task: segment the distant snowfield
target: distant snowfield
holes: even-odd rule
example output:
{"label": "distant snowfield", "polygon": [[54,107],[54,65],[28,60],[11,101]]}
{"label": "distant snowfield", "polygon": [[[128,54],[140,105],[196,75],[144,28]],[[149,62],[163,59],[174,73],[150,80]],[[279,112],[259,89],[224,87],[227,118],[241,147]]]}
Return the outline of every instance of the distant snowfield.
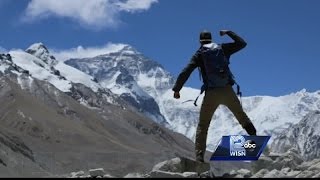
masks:
{"label": "distant snowfield", "polygon": [[[80,83],[90,88],[95,92],[97,92],[99,88],[103,88],[99,84],[93,81],[93,77],[80,71],[77,69],[67,65],[60,61],[57,62],[56,65],[51,66],[47,64],[42,60],[22,50],[14,50],[9,52],[12,57],[12,61],[17,65],[26,70],[28,70],[32,77],[41,80],[47,81],[55,86],[55,87],[64,92],[69,92],[71,87],[72,87],[71,83]],[[67,79],[62,79],[51,71],[52,68],[59,71],[60,75]],[[4,71],[5,67],[3,65],[0,70]]]}
{"label": "distant snowfield", "polygon": [[61,75],[65,77],[69,80],[74,83],[80,83],[90,88],[95,92],[97,92],[100,87],[101,89],[101,86],[97,83],[93,82],[93,80],[94,78],[83,72],[79,71],[79,70],[65,64],[61,61],[56,65],[53,67],[58,70],[59,70]]}
{"label": "distant snowfield", "polygon": [[32,76],[33,77],[38,79],[47,81],[54,85],[55,87],[64,92],[66,92],[70,91],[71,85],[70,81],[66,80],[60,79],[56,76],[55,75],[50,73],[46,68],[47,65],[41,61],[41,60],[34,56],[21,50],[14,50],[16,51],[11,51],[9,52],[12,57],[13,62],[22,68],[29,71],[29,72]]}

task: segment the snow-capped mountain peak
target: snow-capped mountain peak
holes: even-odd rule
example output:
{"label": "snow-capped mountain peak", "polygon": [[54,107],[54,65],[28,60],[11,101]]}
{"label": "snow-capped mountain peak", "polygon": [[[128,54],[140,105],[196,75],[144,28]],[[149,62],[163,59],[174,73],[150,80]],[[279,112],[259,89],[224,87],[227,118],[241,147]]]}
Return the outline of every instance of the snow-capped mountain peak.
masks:
{"label": "snow-capped mountain peak", "polygon": [[122,46],[124,47],[118,52],[120,52],[128,54],[141,54],[141,53],[137,51],[134,47],[131,46],[126,44],[127,45]]}
{"label": "snow-capped mountain peak", "polygon": [[57,64],[58,61],[56,59],[53,55],[51,55],[48,49],[44,44],[40,42],[41,43],[36,43],[31,45],[30,47],[25,50],[26,52],[35,56],[42,60],[42,61],[50,66]]}
{"label": "snow-capped mountain peak", "polygon": [[[94,58],[101,58],[113,56],[114,57],[119,57],[114,59],[115,60],[122,60],[122,57],[125,56],[130,56],[135,55],[135,56],[139,55],[144,56],[139,51],[130,45],[128,44],[110,44],[109,47],[99,54],[98,55],[89,57],[85,56],[83,58],[91,59]],[[83,59],[81,58],[69,58],[72,59]],[[70,59],[66,59],[64,60],[68,60]]]}
{"label": "snow-capped mountain peak", "polygon": [[153,119],[158,122],[164,122],[164,119],[160,112],[157,99],[154,97],[160,97],[160,91],[170,86],[173,81],[171,75],[165,71],[160,64],[146,57],[130,45],[123,45],[121,49],[105,54],[91,58],[74,59],[66,60],[65,63],[82,71],[96,78],[103,87],[110,89],[113,93],[121,96],[131,103],[132,105],[151,117]]}
{"label": "snow-capped mountain peak", "polygon": [[35,43],[29,46],[26,51],[31,50],[36,51],[40,50],[41,51],[45,51],[43,52],[49,53],[48,48],[41,42],[37,43]]}

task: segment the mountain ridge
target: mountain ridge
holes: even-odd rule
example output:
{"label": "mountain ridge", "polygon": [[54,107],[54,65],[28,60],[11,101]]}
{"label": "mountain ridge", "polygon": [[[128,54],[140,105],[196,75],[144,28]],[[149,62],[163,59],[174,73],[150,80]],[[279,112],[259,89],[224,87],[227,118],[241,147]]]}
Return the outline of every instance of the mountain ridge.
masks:
{"label": "mountain ridge", "polygon": [[[0,143],[1,147],[0,158],[0,174],[9,177],[15,176],[32,177],[44,176],[49,177],[74,171],[78,169],[103,167],[112,174],[119,175],[124,175],[132,171],[143,172],[159,161],[178,156],[192,156],[193,143],[188,139],[152,121],[138,112],[124,100],[107,89],[101,87],[90,77],[75,70],[71,72],[84,77],[83,81],[70,79],[71,75],[66,72],[55,73],[50,66],[37,57],[21,50],[0,55],[0,103],[0,120],[1,126]],[[57,66],[60,62],[52,66],[55,71]]]}
{"label": "mountain ridge", "polygon": [[[68,65],[80,70],[84,73],[90,75],[101,87],[109,90],[126,101],[138,111],[151,118],[156,122],[162,124],[171,129],[186,136],[190,139],[194,141],[195,134],[199,113],[199,107],[194,107],[192,103],[184,103],[185,101],[193,99],[198,96],[200,90],[187,87],[183,87],[181,91],[181,99],[177,100],[172,97],[172,87],[174,83],[174,77],[162,67],[159,63],[148,58],[131,46],[126,44],[122,44],[118,51],[107,52],[90,58],[85,58],[79,59],[75,58],[63,61]],[[303,88],[302,90],[285,95],[276,97],[270,96],[257,96],[243,97],[242,100],[244,109],[257,127],[258,133],[262,135],[272,135],[275,137],[280,134],[283,130],[298,122],[309,112],[320,108],[320,91],[308,92]],[[246,134],[234,117],[226,107],[220,106],[217,110],[210,125],[208,139],[208,149],[213,151],[221,135],[238,134]],[[203,95],[199,99],[198,104],[201,104]],[[273,137],[270,141],[272,143]]]}

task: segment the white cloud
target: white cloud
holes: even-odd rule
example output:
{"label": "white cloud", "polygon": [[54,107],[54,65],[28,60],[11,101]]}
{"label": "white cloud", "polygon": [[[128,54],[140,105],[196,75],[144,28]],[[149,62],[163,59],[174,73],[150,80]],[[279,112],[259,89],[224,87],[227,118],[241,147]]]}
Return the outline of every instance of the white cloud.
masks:
{"label": "white cloud", "polygon": [[115,44],[109,43],[105,45],[98,47],[86,47],[78,46],[77,48],[73,48],[66,50],[56,50],[52,49],[48,50],[56,57],[56,59],[64,61],[73,58],[88,58],[109,53],[118,51],[122,49],[127,45],[125,44]]}
{"label": "white cloud", "polygon": [[28,5],[24,14],[23,21],[28,22],[32,22],[39,19],[42,19],[54,16],[55,17],[65,17],[74,20],[87,27],[96,29],[97,28],[115,27],[119,24],[120,20],[119,16],[122,11],[133,12],[139,12],[144,10],[148,10],[152,4],[157,2],[157,0],[31,0]]}
{"label": "white cloud", "polygon": [[130,12],[133,12],[147,10],[151,7],[153,3],[157,3],[159,1],[155,0],[128,0],[124,2],[118,2],[117,4],[120,8],[122,10]]}

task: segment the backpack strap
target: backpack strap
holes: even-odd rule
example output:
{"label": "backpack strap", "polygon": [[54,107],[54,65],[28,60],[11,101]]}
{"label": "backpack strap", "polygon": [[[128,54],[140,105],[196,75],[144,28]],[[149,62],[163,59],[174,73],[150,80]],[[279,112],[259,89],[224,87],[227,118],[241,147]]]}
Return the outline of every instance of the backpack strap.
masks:
{"label": "backpack strap", "polygon": [[198,67],[199,77],[200,81],[202,81],[202,76],[200,67]]}
{"label": "backpack strap", "polygon": [[197,106],[197,101],[199,97],[202,93],[200,93],[197,97],[194,102],[194,106]]}
{"label": "backpack strap", "polygon": [[239,95],[240,99],[240,103],[242,107],[242,101],[241,96],[242,98],[242,92],[240,90],[240,86],[235,80],[234,82],[237,86],[237,95]]}

